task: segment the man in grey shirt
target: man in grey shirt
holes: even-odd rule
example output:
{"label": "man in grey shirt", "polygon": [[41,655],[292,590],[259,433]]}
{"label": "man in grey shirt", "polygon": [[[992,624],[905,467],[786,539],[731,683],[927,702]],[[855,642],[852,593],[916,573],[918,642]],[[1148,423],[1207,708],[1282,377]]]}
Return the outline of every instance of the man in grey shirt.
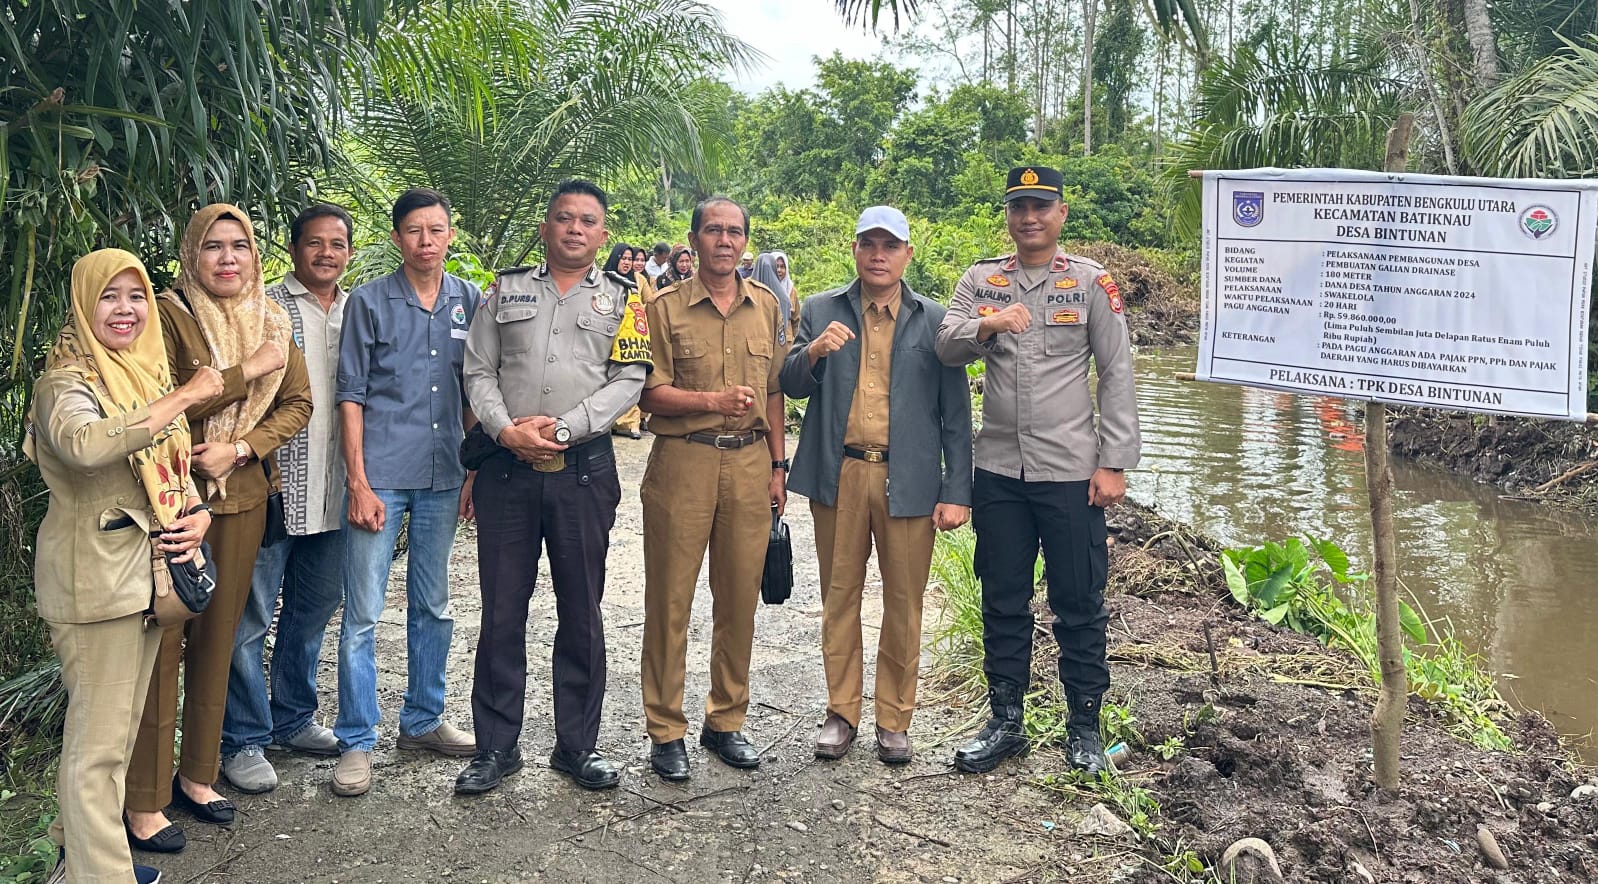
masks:
{"label": "man in grey shirt", "polygon": [[[289,312],[295,340],[305,357],[314,407],[309,424],[277,450],[271,460],[279,473],[287,537],[258,551],[248,599],[236,633],[222,737],[222,774],[241,792],[258,793],[276,788],[277,774],[261,750],[268,747],[317,755],[337,755],[337,742],[332,731],[313,719],[317,708],[317,666],[327,624],[343,599],[345,487],[337,414],[333,403],[346,292],[338,285],[350,259],[354,224],[347,210],[321,202],[302,211],[290,225],[290,249],[294,270],[266,293]],[[263,667],[264,645],[281,595],[282,600],[272,658],[270,692]]]}
{"label": "man in grey shirt", "polygon": [[[1105,511],[1126,493],[1123,471],[1138,464],[1140,444],[1130,345],[1118,286],[1100,264],[1063,252],[1057,242],[1067,214],[1061,173],[1041,166],[1011,169],[1004,197],[1007,228],[1018,252],[976,263],[961,279],[937,335],[937,354],[945,365],[962,365],[982,357],[986,362],[982,426],[976,441],[972,520],[977,539],[973,565],[982,583],[985,667],[993,716],[979,735],[956,752],[955,765],[966,772],[984,772],[1027,749],[1022,729],[1022,701],[1029,683],[1033,625],[1034,565],[1041,544],[1059,659],[1059,675],[1068,695],[1068,760],[1091,777],[1107,766],[1099,736],[1100,701],[1110,682],[1105,655],[1107,616],[1103,603],[1108,561]],[[1090,357],[1098,374],[1097,426],[1087,376]]]}
{"label": "man in grey shirt", "polygon": [[349,495],[344,613],[339,646],[339,713],[334,727],[341,755],[331,787],[336,795],[362,795],[370,788],[370,753],[376,742],[379,719],[373,634],[384,605],[392,557],[404,514],[409,514],[407,570],[407,688],[399,718],[398,748],[430,750],[453,757],[475,754],[473,738],[443,719],[446,661],[452,637],[447,567],[458,519],[469,516],[469,485],[457,453],[465,428],[475,421],[464,404],[461,375],[469,324],[480,298],[477,286],[443,271],[453,231],[448,200],[436,191],[417,187],[402,194],[393,207],[391,236],[404,260],[398,271],[354,289],[347,304],[340,353],[337,390]]}
{"label": "man in grey shirt", "polygon": [[606,649],[601,608],[609,539],[621,493],[609,432],[616,419],[636,404],[651,364],[644,305],[628,279],[600,272],[594,260],[605,239],[606,193],[591,182],[573,179],[558,184],[539,229],[545,248],[545,264],[501,271],[468,338],[464,377],[471,404],[483,423],[485,459],[479,466],[483,480],[475,484],[482,611],[472,696],[478,755],[456,780],[456,791],[470,795],[489,791],[524,764],[518,746],[525,708],[527,619],[541,548],[547,545],[558,621],[553,648],[554,747],[549,766],[588,790],[614,787],[620,771],[596,750],[606,681]]}

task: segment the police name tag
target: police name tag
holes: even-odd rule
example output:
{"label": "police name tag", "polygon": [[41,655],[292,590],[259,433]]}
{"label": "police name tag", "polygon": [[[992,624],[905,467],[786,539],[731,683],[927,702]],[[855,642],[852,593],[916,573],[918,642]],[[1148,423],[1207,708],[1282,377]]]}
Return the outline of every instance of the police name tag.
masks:
{"label": "police name tag", "polygon": [[1054,309],[1049,314],[1046,324],[1050,326],[1064,326],[1081,324],[1081,315],[1078,310],[1068,309]]}

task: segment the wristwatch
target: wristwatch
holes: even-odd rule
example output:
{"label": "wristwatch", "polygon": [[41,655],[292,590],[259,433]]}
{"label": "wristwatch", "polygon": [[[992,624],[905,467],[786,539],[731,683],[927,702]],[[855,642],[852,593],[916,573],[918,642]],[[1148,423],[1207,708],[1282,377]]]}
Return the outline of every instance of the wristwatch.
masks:
{"label": "wristwatch", "polygon": [[772,470],[781,469],[786,473],[791,471],[790,461],[786,458],[781,460],[772,460]]}
{"label": "wristwatch", "polygon": [[242,441],[237,441],[234,443],[235,457],[233,464],[233,468],[241,468],[247,464],[250,456],[250,448]]}
{"label": "wristwatch", "polygon": [[1112,472],[1119,474],[1124,473],[1124,468],[1118,468],[1108,467],[1104,468]]}
{"label": "wristwatch", "polygon": [[571,439],[571,431],[569,425],[562,419],[557,418],[554,425],[553,441],[559,444],[568,444]]}

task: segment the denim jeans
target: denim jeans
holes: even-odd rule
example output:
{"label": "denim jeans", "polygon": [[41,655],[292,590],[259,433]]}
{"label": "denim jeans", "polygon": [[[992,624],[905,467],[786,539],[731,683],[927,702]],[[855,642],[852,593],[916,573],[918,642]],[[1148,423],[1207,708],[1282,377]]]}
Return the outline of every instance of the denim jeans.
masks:
{"label": "denim jeans", "polygon": [[374,632],[384,607],[395,546],[405,512],[410,514],[406,563],[408,682],[399,719],[401,733],[422,737],[439,727],[444,706],[446,661],[453,633],[453,619],[449,614],[448,561],[457,526],[460,488],[442,491],[374,489],[385,510],[384,527],[377,533],[346,525],[345,606],[339,644],[339,710],[334,729],[341,751],[370,751],[375,745],[379,720]]}
{"label": "denim jeans", "polygon": [[[273,546],[260,548],[256,559],[248,598],[236,632],[222,736],[222,757],[229,757],[248,747],[263,748],[273,740],[286,740],[310,723],[317,709],[317,669],[327,624],[343,599],[346,531],[336,530],[309,535],[291,536]],[[270,698],[263,668],[264,645],[281,591],[282,605],[270,668]]]}

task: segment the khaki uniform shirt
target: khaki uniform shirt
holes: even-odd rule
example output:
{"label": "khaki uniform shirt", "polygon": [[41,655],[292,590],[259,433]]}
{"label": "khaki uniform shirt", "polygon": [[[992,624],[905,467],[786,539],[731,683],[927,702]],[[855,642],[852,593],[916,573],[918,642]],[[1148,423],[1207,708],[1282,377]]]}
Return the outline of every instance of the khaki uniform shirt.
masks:
{"label": "khaki uniform shirt", "polygon": [[[227,497],[208,500],[216,515],[246,512],[265,503],[270,489],[260,459],[267,457],[309,424],[313,406],[310,382],[303,354],[297,345],[289,347],[283,377],[270,408],[255,427],[240,437],[254,452],[249,461],[228,474]],[[212,357],[204,333],[195,317],[168,292],[156,298],[163,338],[175,387],[184,386],[202,366],[212,366]],[[221,372],[225,384],[222,395],[185,410],[196,444],[203,440],[205,419],[245,397],[248,391],[237,364]]]}
{"label": "khaki uniform shirt", "polygon": [[686,391],[720,392],[739,383],[754,390],[754,402],[740,419],[709,411],[671,417],[655,415],[650,418],[650,431],[661,436],[682,436],[701,431],[725,433],[782,430],[768,426],[765,403],[768,394],[780,392],[779,375],[787,339],[787,325],[774,294],[759,282],[738,279],[739,293],[730,312],[724,317],[697,276],[661,290],[648,308],[648,328],[654,364],[644,388],[670,385]]}
{"label": "khaki uniform shirt", "polygon": [[880,308],[862,292],[861,362],[859,375],[845,428],[844,446],[861,449],[887,450],[889,431],[889,387],[893,341],[902,297],[896,293],[891,302]]}
{"label": "khaki uniform shirt", "polygon": [[[1130,344],[1118,288],[1104,268],[1091,260],[1058,252],[1031,288],[1025,285],[1016,255],[979,262],[963,274],[937,335],[937,354],[945,365],[961,365],[981,358],[986,360],[982,426],[975,445],[975,468],[1030,481],[1079,481],[1089,479],[1098,467],[1131,469],[1139,463],[1140,443]],[[976,339],[981,318],[1017,302],[1027,305],[1032,321],[1022,334],[1000,333],[981,343]],[[1090,356],[1098,374],[1098,426],[1087,377]]]}
{"label": "khaki uniform shirt", "polygon": [[649,369],[649,351],[641,322],[643,301],[617,278],[593,268],[563,296],[546,264],[501,271],[472,323],[466,345],[464,377],[467,396],[486,433],[495,438],[518,417],[543,415],[566,421],[573,445],[606,433],[620,416],[636,405]]}

